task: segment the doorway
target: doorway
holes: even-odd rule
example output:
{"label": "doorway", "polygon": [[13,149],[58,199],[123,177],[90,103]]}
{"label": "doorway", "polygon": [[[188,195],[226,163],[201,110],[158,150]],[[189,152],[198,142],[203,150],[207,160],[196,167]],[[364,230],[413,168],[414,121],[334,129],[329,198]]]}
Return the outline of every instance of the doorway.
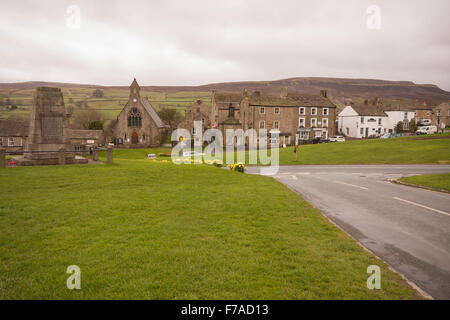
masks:
{"label": "doorway", "polygon": [[137,144],[138,142],[138,134],[135,132],[133,132],[132,137],[132,144]]}

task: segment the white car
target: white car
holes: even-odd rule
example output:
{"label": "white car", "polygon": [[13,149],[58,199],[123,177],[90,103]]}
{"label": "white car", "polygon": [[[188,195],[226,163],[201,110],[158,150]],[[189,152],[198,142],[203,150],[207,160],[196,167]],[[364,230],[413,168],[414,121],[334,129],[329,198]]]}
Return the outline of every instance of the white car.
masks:
{"label": "white car", "polygon": [[416,134],[433,134],[437,133],[437,127],[435,126],[421,126],[423,127],[419,127],[419,128],[416,132]]}
{"label": "white car", "polygon": [[200,153],[195,151],[185,151],[187,152],[183,152],[183,157],[199,156],[201,156],[205,155],[204,153]]}
{"label": "white car", "polygon": [[417,125],[420,126],[430,126],[432,122],[431,121],[430,119],[423,119],[419,120]]}
{"label": "white car", "polygon": [[333,136],[329,138],[329,142],[345,142],[345,138],[342,136]]}

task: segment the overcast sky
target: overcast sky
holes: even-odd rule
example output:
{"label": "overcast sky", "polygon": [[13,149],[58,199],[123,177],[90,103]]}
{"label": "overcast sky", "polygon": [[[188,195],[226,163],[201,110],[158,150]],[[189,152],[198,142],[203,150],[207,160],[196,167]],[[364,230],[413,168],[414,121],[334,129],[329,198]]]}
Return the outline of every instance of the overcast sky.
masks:
{"label": "overcast sky", "polygon": [[[450,0],[386,0],[295,1],[179,0],[116,1],[46,0],[0,0],[0,82],[43,81],[71,82],[107,85],[129,85],[134,77],[143,85],[197,85],[218,82],[250,80],[273,80],[294,77],[318,77],[369,78],[391,80],[409,80],[418,83],[433,83],[450,92]],[[381,22],[377,30],[376,11],[367,10],[370,5],[376,5],[380,10]],[[80,9],[79,22],[76,8],[70,6],[75,5]]]}

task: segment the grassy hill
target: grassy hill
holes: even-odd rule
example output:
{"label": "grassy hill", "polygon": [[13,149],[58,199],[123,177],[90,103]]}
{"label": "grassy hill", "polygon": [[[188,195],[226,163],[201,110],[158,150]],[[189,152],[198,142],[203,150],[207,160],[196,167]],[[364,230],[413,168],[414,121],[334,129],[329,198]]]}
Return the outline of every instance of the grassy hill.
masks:
{"label": "grassy hill", "polygon": [[[348,99],[358,102],[368,98],[379,97],[386,99],[402,99],[412,103],[422,104],[424,100],[429,105],[434,105],[450,99],[450,93],[441,89],[434,85],[424,84],[416,84],[406,81],[391,81],[364,79],[317,78],[293,78],[284,80],[268,81],[255,81],[218,83],[199,86],[142,86],[142,95],[147,96],[155,108],[168,107],[177,109],[182,112],[197,99],[202,99],[206,104],[210,103],[211,90],[215,89],[219,91],[240,92],[244,89],[252,91],[256,90],[270,94],[278,94],[283,87],[287,87],[291,91],[306,93],[317,93],[322,89],[328,90],[330,97],[335,104],[342,107]],[[107,119],[114,119],[120,111],[128,97],[128,86],[104,86],[63,83],[37,82],[25,82],[21,83],[0,83],[0,117],[4,118],[17,117],[26,117],[30,115],[33,89],[39,86],[53,86],[62,88],[65,97],[66,107],[71,107],[75,110],[86,103],[92,108],[100,110]],[[100,99],[93,96],[93,91],[97,88],[104,90],[104,97]],[[8,106],[13,105],[18,107],[14,110],[6,110],[5,104],[10,99]]]}

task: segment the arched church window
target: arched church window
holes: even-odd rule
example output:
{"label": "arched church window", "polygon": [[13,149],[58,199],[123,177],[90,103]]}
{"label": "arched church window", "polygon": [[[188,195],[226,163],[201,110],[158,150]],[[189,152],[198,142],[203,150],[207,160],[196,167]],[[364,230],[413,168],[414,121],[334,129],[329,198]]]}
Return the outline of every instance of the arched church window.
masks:
{"label": "arched church window", "polygon": [[131,127],[141,127],[142,125],[142,119],[141,114],[137,108],[132,108],[128,114],[128,126]]}

